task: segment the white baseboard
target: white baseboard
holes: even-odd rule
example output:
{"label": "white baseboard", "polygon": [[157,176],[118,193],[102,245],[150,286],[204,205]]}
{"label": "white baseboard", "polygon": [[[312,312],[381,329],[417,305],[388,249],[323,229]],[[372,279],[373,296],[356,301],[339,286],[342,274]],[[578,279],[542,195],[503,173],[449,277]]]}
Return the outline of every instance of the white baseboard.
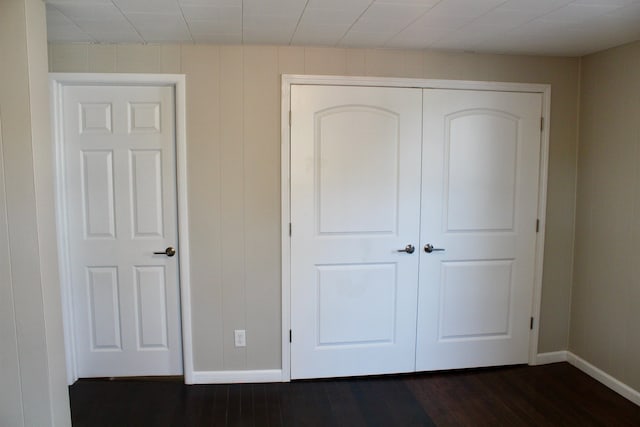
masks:
{"label": "white baseboard", "polygon": [[536,365],[541,365],[554,363],[565,362],[569,359],[568,358],[567,351],[558,351],[554,352],[540,353],[536,355]]}
{"label": "white baseboard", "polygon": [[242,383],[254,383],[277,382],[282,382],[282,369],[275,369],[273,370],[248,370],[226,371],[193,371],[193,384],[219,384]]}
{"label": "white baseboard", "polygon": [[[536,356],[536,364],[541,365],[562,362],[567,362],[574,366],[619,394],[636,404],[640,406],[640,392],[632,388],[598,368],[576,355],[568,351],[555,351],[557,352],[541,353]],[[215,384],[248,383],[283,382],[282,369],[274,369],[272,370],[251,370],[229,371],[193,371],[193,384]]]}
{"label": "white baseboard", "polygon": [[581,358],[571,352],[567,352],[567,361],[574,366],[600,382],[637,405],[640,405],[640,392],[630,387],[598,368]]}

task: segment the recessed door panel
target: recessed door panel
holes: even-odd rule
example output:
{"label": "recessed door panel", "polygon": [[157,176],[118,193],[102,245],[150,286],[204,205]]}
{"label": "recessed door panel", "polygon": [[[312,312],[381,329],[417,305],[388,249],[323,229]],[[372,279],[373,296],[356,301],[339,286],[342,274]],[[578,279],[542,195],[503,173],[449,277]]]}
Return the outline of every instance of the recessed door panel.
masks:
{"label": "recessed door panel", "polygon": [[441,285],[440,293],[441,297],[439,324],[440,322],[439,340],[464,340],[479,339],[491,337],[508,337],[510,328],[509,321],[509,314],[512,283],[512,272],[513,260],[496,260],[486,261],[479,260],[470,262],[442,262]]}
{"label": "recessed door panel", "polygon": [[394,341],[396,311],[395,295],[397,290],[396,268],[394,264],[317,266],[318,306],[318,347],[341,345],[364,345],[378,343],[390,343]]}
{"label": "recessed door panel", "polygon": [[129,133],[161,133],[161,104],[157,102],[151,102],[139,103],[128,103],[129,115]]}
{"label": "recessed door panel", "polygon": [[477,109],[451,115],[445,118],[445,148],[448,152],[447,169],[445,173],[446,185],[447,221],[446,230],[453,231],[512,230],[515,211],[516,167],[519,124],[517,118],[506,113],[483,109]]}
{"label": "recessed door panel", "polygon": [[145,267],[139,266],[135,268],[135,277],[137,309],[138,343],[139,348],[143,350],[160,349],[167,349],[167,322],[166,299],[166,278],[164,266],[153,266]]}
{"label": "recessed door panel", "polygon": [[116,267],[91,267],[87,269],[87,275],[86,282],[88,287],[89,303],[89,320],[91,340],[91,351],[118,351],[122,349],[121,338],[121,329],[119,307],[119,296],[118,271]]}
{"label": "recessed door panel", "polygon": [[79,134],[110,134],[112,130],[112,104],[107,102],[78,103],[80,116],[79,121]]}
{"label": "recessed door panel", "polygon": [[159,238],[163,236],[163,213],[162,154],[160,150],[130,150],[131,179],[132,209],[131,216],[134,222],[133,229],[135,238],[143,238],[154,237]]}
{"label": "recessed door panel", "polygon": [[82,175],[83,221],[85,230],[84,234],[86,239],[115,239],[115,215],[113,169],[113,152],[109,150],[87,150],[82,152],[81,165]]}
{"label": "recessed door panel", "polygon": [[399,137],[399,119],[398,115],[382,109],[356,105],[333,108],[317,113],[315,121],[316,143],[315,169],[318,175],[317,183],[319,234],[344,233],[395,233],[397,225],[398,160]]}

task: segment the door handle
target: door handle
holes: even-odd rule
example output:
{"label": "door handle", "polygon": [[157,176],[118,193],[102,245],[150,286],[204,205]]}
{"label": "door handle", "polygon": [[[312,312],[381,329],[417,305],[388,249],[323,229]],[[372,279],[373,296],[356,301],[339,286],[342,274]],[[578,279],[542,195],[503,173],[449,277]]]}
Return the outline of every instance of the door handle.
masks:
{"label": "door handle", "polygon": [[170,246],[166,248],[165,251],[157,252],[153,252],[153,254],[158,255],[165,255],[168,257],[173,257],[176,253],[176,249]]}
{"label": "door handle", "polygon": [[409,254],[411,254],[415,251],[415,247],[413,245],[409,244],[403,249],[397,250],[397,252],[405,252]]}
{"label": "door handle", "polygon": [[431,253],[437,251],[445,251],[445,249],[443,248],[436,248],[432,245],[429,243],[424,246],[424,251],[427,253]]}

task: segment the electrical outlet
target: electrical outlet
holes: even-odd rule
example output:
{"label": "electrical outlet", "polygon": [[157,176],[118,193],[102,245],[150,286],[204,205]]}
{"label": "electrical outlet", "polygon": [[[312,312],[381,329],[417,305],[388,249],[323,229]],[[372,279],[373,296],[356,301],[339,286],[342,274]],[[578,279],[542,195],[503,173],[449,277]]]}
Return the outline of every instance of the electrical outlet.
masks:
{"label": "electrical outlet", "polygon": [[246,331],[244,330],[236,330],[234,331],[235,345],[237,347],[246,347]]}

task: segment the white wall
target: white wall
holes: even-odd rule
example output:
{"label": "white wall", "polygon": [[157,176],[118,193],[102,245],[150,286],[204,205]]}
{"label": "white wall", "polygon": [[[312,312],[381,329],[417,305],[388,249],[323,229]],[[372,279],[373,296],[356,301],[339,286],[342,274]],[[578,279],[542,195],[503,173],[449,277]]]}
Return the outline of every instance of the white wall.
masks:
{"label": "white wall", "polygon": [[47,79],[47,57],[45,7],[41,0],[1,0],[0,5],[0,117],[1,124],[0,189],[0,369],[0,426],[70,426],[68,391],[66,386],[62,329],[52,194],[53,184]]}

